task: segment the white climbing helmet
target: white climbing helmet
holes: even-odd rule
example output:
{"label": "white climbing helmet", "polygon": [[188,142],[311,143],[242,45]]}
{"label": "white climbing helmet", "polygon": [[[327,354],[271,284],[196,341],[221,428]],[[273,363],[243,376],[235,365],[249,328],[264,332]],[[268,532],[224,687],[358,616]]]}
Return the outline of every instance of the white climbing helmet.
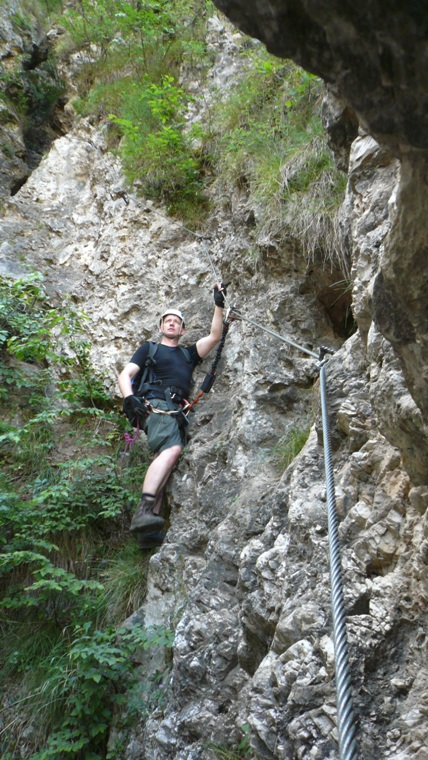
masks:
{"label": "white climbing helmet", "polygon": [[160,318],[159,323],[159,327],[161,327],[164,319],[166,316],[171,315],[177,316],[181,321],[182,323],[182,328],[186,327],[185,326],[185,320],[183,315],[180,311],[173,309],[169,309],[165,311],[164,311]]}

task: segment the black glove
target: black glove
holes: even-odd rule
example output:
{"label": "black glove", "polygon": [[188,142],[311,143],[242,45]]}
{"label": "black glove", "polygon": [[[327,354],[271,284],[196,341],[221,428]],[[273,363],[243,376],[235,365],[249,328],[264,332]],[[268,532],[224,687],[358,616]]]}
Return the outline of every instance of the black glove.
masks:
{"label": "black glove", "polygon": [[123,406],[123,412],[133,427],[137,426],[137,421],[142,421],[147,416],[148,412],[147,406],[144,403],[140,398],[134,395],[129,395],[124,399]]}
{"label": "black glove", "polygon": [[214,286],[214,299],[215,305],[223,309],[225,305],[225,301],[224,296],[227,295],[227,288],[225,284],[221,282],[221,286],[222,290],[220,291],[217,286],[218,285]]}

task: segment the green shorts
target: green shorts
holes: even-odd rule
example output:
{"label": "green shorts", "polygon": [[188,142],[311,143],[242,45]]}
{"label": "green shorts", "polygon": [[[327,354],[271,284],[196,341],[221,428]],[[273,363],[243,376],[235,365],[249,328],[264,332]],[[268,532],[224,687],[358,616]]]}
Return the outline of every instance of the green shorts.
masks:
{"label": "green shorts", "polygon": [[[153,412],[149,414],[144,424],[144,430],[147,436],[148,446],[153,453],[158,453],[176,445],[184,446],[182,430],[179,425],[176,416],[163,414],[157,414]],[[168,411],[168,406],[165,400],[157,399],[151,399],[150,403],[153,407]],[[175,409],[179,407],[174,405]]]}

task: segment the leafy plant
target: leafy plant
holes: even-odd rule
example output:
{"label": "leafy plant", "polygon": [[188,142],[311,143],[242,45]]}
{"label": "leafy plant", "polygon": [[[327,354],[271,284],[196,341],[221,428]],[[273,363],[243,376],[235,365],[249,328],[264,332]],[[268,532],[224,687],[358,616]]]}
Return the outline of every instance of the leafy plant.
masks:
{"label": "leafy plant", "polygon": [[184,115],[190,99],[178,81],[184,60],[187,67],[196,66],[200,69],[204,59],[204,44],[201,32],[207,3],[202,1],[180,0],[174,3],[163,0],[141,4],[123,0],[82,0],[78,9],[69,8],[62,19],[76,48],[90,50],[90,58],[81,71],[81,83],[77,109],[82,113],[96,112],[101,117],[110,116],[112,144],[116,144],[129,182],[141,192],[165,203],[171,212],[180,211],[196,217],[195,208],[203,209],[207,202],[202,193],[203,166],[194,144],[196,129],[186,130]]}
{"label": "leafy plant", "polygon": [[137,675],[133,658],[134,653],[158,647],[165,649],[172,647],[172,633],[163,627],[146,629],[138,625],[118,628],[110,627],[102,631],[89,621],[81,624],[77,623],[67,631],[65,637],[51,641],[52,649],[45,646],[42,658],[32,647],[26,651],[27,663],[32,656],[30,671],[17,651],[11,653],[10,658],[15,666],[20,668],[32,689],[31,715],[33,720],[43,718],[42,724],[49,731],[42,749],[32,754],[33,760],[62,757],[64,753],[71,758],[105,758],[105,744],[114,709],[132,699],[133,690],[137,685]]}
{"label": "leafy plant", "polygon": [[[123,424],[99,377],[93,375],[90,357],[91,347],[83,332],[81,316],[64,301],[60,309],[51,304],[39,275],[34,274],[20,280],[0,280],[0,320],[3,381],[7,390],[1,400],[0,443],[4,464],[0,478],[0,647],[2,654],[0,673],[10,693],[19,688],[20,696],[16,708],[19,720],[11,719],[1,748],[6,753],[19,745],[19,730],[38,724],[37,733],[32,728],[34,757],[103,757],[107,729],[114,706],[120,702],[133,681],[132,652],[138,647],[167,645],[167,633],[116,631],[121,622],[138,607],[144,597],[147,562],[136,545],[130,544],[127,530],[128,510],[136,505],[147,462],[147,451],[142,444],[135,444],[124,465],[117,454]],[[49,381],[49,393],[43,392]],[[71,444],[73,456],[67,455]]]}
{"label": "leafy plant", "polygon": [[65,94],[65,83],[58,73],[54,60],[51,56],[48,60],[40,64],[36,69],[25,72],[24,79],[26,96],[28,101],[27,108],[30,109],[32,114],[37,114],[38,119],[46,119],[52,112],[59,99]]}
{"label": "leafy plant", "polygon": [[110,115],[111,121],[119,127],[125,139],[122,148],[125,169],[131,181],[140,180],[143,191],[148,195],[174,204],[174,199],[181,195],[190,196],[194,200],[200,188],[199,167],[198,160],[192,155],[191,146],[192,133],[184,134],[183,129],[184,123],[183,116],[184,108],[188,99],[182,89],[176,85],[172,77],[165,74],[160,84],[150,83],[139,94],[139,112],[143,118],[125,119]]}
{"label": "leafy plant", "polygon": [[[30,54],[23,56],[19,64],[15,64],[10,70],[2,71],[0,82],[0,98],[8,107],[9,113],[3,108],[2,118],[8,121],[15,119],[25,128],[32,123],[36,123],[40,127],[50,116],[54,108],[65,92],[65,83],[59,74],[56,63],[56,59],[53,53],[49,53],[47,59],[42,61],[36,66],[32,64]],[[29,34],[34,24],[39,26],[38,19],[34,20],[34,8],[29,16],[24,17],[17,15],[11,18],[14,26],[18,27],[20,33]]]}
{"label": "leafy plant", "polygon": [[74,638],[68,651],[69,671],[66,685],[65,708],[65,718],[60,729],[50,735],[45,749],[33,756],[34,760],[41,760],[67,753],[69,757],[81,756],[82,750],[87,758],[90,751],[92,757],[104,757],[104,751],[98,755],[97,750],[103,750],[114,707],[125,702],[124,692],[136,679],[132,656],[137,649],[147,649],[160,643],[164,646],[170,642],[164,631],[151,630],[147,631],[139,626],[101,631],[94,629],[90,623],[84,623],[81,627],[75,626]]}
{"label": "leafy plant", "polygon": [[43,361],[51,355],[52,349],[46,338],[54,327],[61,321],[61,317],[57,310],[47,308],[47,297],[42,286],[42,276],[36,272],[23,279],[11,280],[3,277],[0,281],[0,344],[11,354],[24,361]]}
{"label": "leafy plant", "polygon": [[[61,12],[63,8],[63,0],[21,0],[21,9],[24,21],[29,20],[33,26],[33,19],[35,19],[39,24],[44,25],[50,20],[51,16]],[[20,14],[16,14],[20,19]]]}

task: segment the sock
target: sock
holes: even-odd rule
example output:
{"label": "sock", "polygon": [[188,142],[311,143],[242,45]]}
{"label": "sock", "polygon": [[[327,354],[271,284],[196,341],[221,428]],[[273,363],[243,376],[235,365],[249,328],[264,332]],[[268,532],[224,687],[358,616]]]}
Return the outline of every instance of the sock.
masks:
{"label": "sock", "polygon": [[152,494],[147,492],[142,492],[141,496],[142,498],[146,498],[154,501],[156,497]]}

